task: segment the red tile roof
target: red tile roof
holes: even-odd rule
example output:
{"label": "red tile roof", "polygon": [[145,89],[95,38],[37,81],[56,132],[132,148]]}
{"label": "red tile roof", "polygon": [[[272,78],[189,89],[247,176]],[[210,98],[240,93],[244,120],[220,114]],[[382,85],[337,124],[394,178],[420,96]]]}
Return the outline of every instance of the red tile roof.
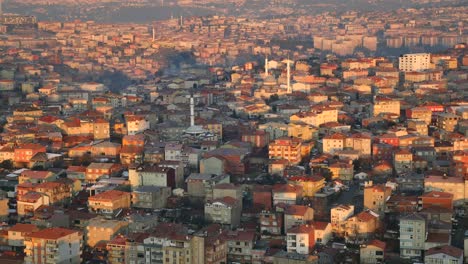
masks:
{"label": "red tile roof", "polygon": [[35,232],[27,236],[29,237],[43,239],[48,239],[52,240],[57,239],[76,233],[78,233],[78,231],[74,230],[56,227],[52,227],[54,228],[49,228],[36,232]]}
{"label": "red tile roof", "polygon": [[32,224],[23,224],[19,223],[9,229],[8,231],[18,232],[25,233],[29,233],[39,231],[39,229],[36,225]]}
{"label": "red tile roof", "polygon": [[376,240],[371,241],[368,245],[370,245],[380,248],[380,249],[385,250],[386,246],[386,243],[380,240],[374,239]]}
{"label": "red tile roof", "polygon": [[459,258],[463,256],[463,250],[460,249],[452,246],[447,245],[443,245],[445,246],[435,247],[431,248],[427,250],[425,255],[428,256],[441,253],[444,254],[451,256],[455,258]]}

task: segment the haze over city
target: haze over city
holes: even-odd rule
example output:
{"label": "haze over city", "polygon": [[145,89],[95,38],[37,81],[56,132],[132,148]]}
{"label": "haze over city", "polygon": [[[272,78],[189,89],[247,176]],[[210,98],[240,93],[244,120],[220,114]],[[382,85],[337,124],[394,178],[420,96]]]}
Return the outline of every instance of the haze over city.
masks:
{"label": "haze over city", "polygon": [[397,263],[456,264],[468,263],[468,9],[467,0],[269,0],[81,0],[0,0],[0,263],[207,264],[268,264]]}

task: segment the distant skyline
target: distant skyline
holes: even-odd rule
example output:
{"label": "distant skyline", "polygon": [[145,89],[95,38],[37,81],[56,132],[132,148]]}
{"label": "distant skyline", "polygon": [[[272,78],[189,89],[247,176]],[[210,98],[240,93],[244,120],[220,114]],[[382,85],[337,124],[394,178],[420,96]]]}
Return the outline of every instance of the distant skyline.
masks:
{"label": "distant skyline", "polygon": [[468,0],[429,1],[415,0],[408,1],[394,0],[332,0],[328,1],[318,0],[306,0],[271,1],[263,0],[237,1],[204,0],[200,1],[172,0],[86,0],[82,1],[62,0],[3,0],[3,13],[17,13],[23,15],[32,15],[37,16],[39,20],[55,20],[59,21],[86,20],[108,23],[147,23],[157,20],[167,19],[172,16],[199,16],[219,14],[247,17],[259,17],[314,14],[326,11],[341,12],[353,10],[360,11],[387,11],[410,7],[452,4],[466,5]]}

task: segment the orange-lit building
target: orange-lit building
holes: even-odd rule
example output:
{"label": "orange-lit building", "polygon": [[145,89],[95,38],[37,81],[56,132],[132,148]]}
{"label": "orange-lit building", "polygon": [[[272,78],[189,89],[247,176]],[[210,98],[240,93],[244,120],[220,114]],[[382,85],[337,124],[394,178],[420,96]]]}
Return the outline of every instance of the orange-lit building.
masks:
{"label": "orange-lit building", "polygon": [[302,140],[295,138],[283,137],[277,139],[269,144],[269,159],[284,159],[288,160],[292,164],[297,164],[301,161],[302,155],[301,157]]}
{"label": "orange-lit building", "polygon": [[131,202],[131,193],[114,190],[110,190],[96,195],[88,198],[88,206],[90,211],[98,213],[105,215],[113,216],[118,213],[121,209],[130,208]]}
{"label": "orange-lit building", "polygon": [[453,209],[453,194],[445,192],[433,191],[424,194],[419,197],[423,209],[435,206],[436,207],[440,207],[445,208],[451,210]]}

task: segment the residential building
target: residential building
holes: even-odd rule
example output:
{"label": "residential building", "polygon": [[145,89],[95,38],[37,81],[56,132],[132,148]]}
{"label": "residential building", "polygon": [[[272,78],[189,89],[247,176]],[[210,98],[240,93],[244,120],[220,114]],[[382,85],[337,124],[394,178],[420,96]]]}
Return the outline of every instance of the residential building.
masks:
{"label": "residential building", "polygon": [[90,247],[96,246],[100,242],[104,242],[112,240],[117,234],[126,232],[129,224],[127,221],[123,221],[106,219],[100,218],[96,218],[90,219],[86,227],[85,233],[85,237],[86,245]]}
{"label": "residential building", "polygon": [[36,232],[40,230],[36,225],[32,224],[27,224],[17,223],[9,229],[7,231],[8,245],[14,247],[23,247],[24,245],[24,240],[26,236],[34,232]]}
{"label": "residential building", "polygon": [[263,234],[280,235],[284,232],[282,232],[283,226],[283,214],[279,212],[273,212],[265,210],[259,214],[259,218],[260,232]]}
{"label": "residential building", "polygon": [[437,191],[449,193],[453,195],[453,202],[454,206],[463,205],[467,198],[466,193],[466,189],[467,185],[465,180],[460,177],[450,177],[444,176],[430,175],[424,178],[424,191],[426,192]]}
{"label": "residential building", "polygon": [[225,240],[226,238],[228,248],[227,253],[227,260],[229,264],[235,262],[243,264],[247,264],[252,262],[252,251],[254,246],[255,240],[255,231],[228,231],[224,234]]}
{"label": "residential building", "polygon": [[118,164],[110,163],[91,163],[86,169],[86,182],[93,183],[97,181],[101,178],[108,178],[116,174],[121,168]]}
{"label": "residential building", "polygon": [[287,205],[285,209],[284,210],[284,230],[286,231],[295,226],[311,223],[314,219],[314,211],[311,207],[303,205]]}
{"label": "residential building", "polygon": [[47,195],[40,193],[31,191],[21,196],[17,201],[17,214],[20,216],[32,215],[36,209],[43,205],[49,205],[50,203],[49,197]]}
{"label": "residential building", "polygon": [[370,181],[365,183],[364,192],[364,207],[373,211],[383,217],[386,208],[386,202],[389,198],[392,192],[391,188],[382,184],[374,185],[372,181]]}
{"label": "residential building", "polygon": [[223,183],[229,183],[230,179],[229,175],[224,174],[220,175],[202,174],[196,173],[191,173],[186,180],[187,186],[187,191],[190,198],[204,201],[207,200],[213,200],[213,189],[216,184]]}
{"label": "residential building", "polygon": [[140,186],[132,190],[131,196],[131,201],[132,207],[136,208],[151,209],[159,209],[167,207],[167,202],[168,198],[172,195],[171,189],[170,187],[152,186]]}
{"label": "residential building", "polygon": [[421,214],[413,213],[406,216],[401,217],[400,222],[400,256],[404,258],[421,257],[424,251],[425,247],[425,243],[427,236],[427,223],[425,218]]}
{"label": "residential building", "polygon": [[316,221],[311,225],[313,225],[315,232],[314,230],[314,235],[316,244],[327,245],[329,241],[331,241],[333,237],[333,229],[331,223],[327,222],[322,222]]}
{"label": "residential building", "polygon": [[374,240],[373,240],[367,244],[360,248],[360,263],[363,264],[375,264],[384,263],[385,257],[385,255],[386,243],[382,241],[376,239]]}
{"label": "residential building", "polygon": [[396,99],[393,99],[381,96],[377,96],[374,100],[371,111],[373,117],[376,117],[382,114],[392,114],[398,117],[400,116],[400,101]]}
{"label": "residential building", "polygon": [[32,264],[35,263],[68,263],[77,264],[82,263],[83,241],[81,232],[74,230],[56,227],[49,228],[26,235],[25,240],[25,247],[24,251],[25,255],[24,263]]}
{"label": "residential building", "polygon": [[284,159],[288,160],[292,164],[297,164],[302,160],[301,152],[302,144],[302,140],[296,138],[282,137],[284,138],[279,138],[275,140],[269,144],[269,159]]}
{"label": "residential building", "polygon": [[345,223],[345,238],[348,243],[358,243],[368,241],[373,238],[380,227],[381,223],[379,219],[379,215],[371,211],[362,211],[362,212],[354,216],[347,219]]}
{"label": "residential building", "polygon": [[433,191],[425,193],[419,197],[420,204],[422,207],[422,209],[424,209],[432,207],[445,208],[451,210],[453,209],[453,194],[444,192],[436,191]]}
{"label": "residential building", "polygon": [[230,197],[221,197],[223,198],[218,198],[211,201],[206,201],[204,209],[205,215],[205,219],[210,222],[217,223],[230,226],[231,227],[235,227],[239,226],[240,222],[240,217],[242,209],[242,206],[240,201],[234,198]]}
{"label": "residential building", "polygon": [[431,67],[430,59],[431,55],[428,53],[416,53],[414,54],[405,54],[400,56],[399,59],[399,70],[404,72],[415,71],[421,71],[430,69]]}
{"label": "residential building", "polygon": [[145,117],[136,115],[132,115],[130,116],[126,116],[125,121],[126,119],[127,134],[130,135],[135,135],[141,133],[150,128],[150,123]]}
{"label": "residential building", "polygon": [[459,116],[451,113],[437,113],[437,117],[436,122],[437,127],[448,132],[453,132],[456,130],[458,122],[463,119]]}
{"label": "residential building", "polygon": [[339,233],[344,232],[345,227],[344,224],[347,219],[354,215],[354,205],[338,205],[330,209],[330,217],[332,226],[334,231]]}
{"label": "residential building", "polygon": [[322,189],[325,185],[325,178],[320,176],[294,176],[289,178],[288,179],[288,183],[291,184],[298,185],[302,186],[303,193],[303,197],[310,197],[314,196],[314,194]]}
{"label": "residential building", "polygon": [[330,169],[332,179],[338,179],[347,182],[351,181],[353,179],[354,171],[354,167],[352,163],[350,162],[336,162],[330,165],[329,166],[329,171]]}
{"label": "residential building", "polygon": [[88,207],[90,211],[98,213],[106,216],[113,217],[119,214],[123,209],[130,208],[131,200],[131,193],[115,190],[109,190],[90,197],[88,199]]}
{"label": "residential building", "polygon": [[273,193],[273,205],[276,205],[280,203],[283,203],[291,205],[295,205],[302,197],[302,192],[303,194],[302,188],[301,186],[288,184],[277,184],[273,186],[272,195]]}
{"label": "residential building", "polygon": [[425,252],[424,261],[425,264],[462,264],[464,260],[463,257],[463,250],[449,245],[444,245],[446,246],[434,247],[429,249]]}
{"label": "residential building", "polygon": [[136,188],[140,186],[156,186],[165,187],[176,188],[176,183],[182,180],[176,178],[176,172],[174,168],[160,166],[157,164],[149,165],[130,166],[129,171],[129,180],[132,188]]}
{"label": "residential building", "polygon": [[289,252],[303,254],[307,255],[312,252],[315,245],[315,236],[314,238],[315,233],[314,226],[307,224],[305,225],[299,225],[292,227],[287,230],[286,243],[287,241],[287,251]]}

